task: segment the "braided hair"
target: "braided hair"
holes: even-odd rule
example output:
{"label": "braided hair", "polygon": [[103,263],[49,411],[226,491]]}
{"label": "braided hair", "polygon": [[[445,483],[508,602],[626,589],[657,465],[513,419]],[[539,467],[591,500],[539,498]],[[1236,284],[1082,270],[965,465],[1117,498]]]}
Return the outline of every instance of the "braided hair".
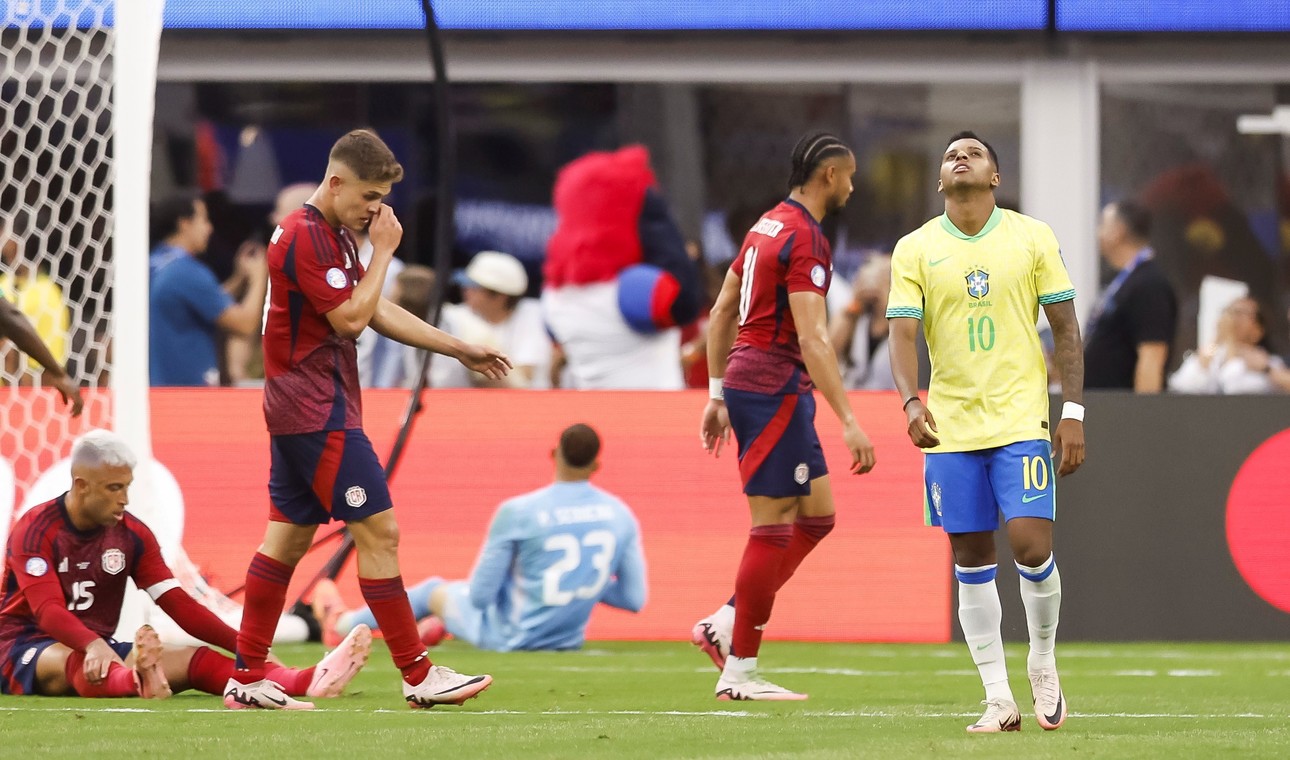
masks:
{"label": "braided hair", "polygon": [[822,162],[828,157],[851,154],[850,148],[834,135],[826,132],[819,132],[806,135],[799,140],[792,153],[792,170],[788,183],[790,192],[796,188],[805,185]]}

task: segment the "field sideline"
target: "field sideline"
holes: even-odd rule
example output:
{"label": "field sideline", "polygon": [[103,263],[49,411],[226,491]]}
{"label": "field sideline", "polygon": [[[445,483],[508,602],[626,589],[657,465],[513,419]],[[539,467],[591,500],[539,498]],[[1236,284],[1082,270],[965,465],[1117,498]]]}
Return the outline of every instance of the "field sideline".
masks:
{"label": "field sideline", "polygon": [[[394,670],[381,647],[345,697],[321,702],[314,713],[275,714],[225,711],[214,696],[186,693],[164,702],[0,697],[0,757],[115,757],[143,755],[206,757],[412,757],[461,759],[604,757],[627,758],[1027,758],[1278,758],[1290,756],[1290,644],[1204,644],[1058,645],[1063,683],[1073,713],[1061,731],[1042,732],[1027,711],[1030,693],[1024,675],[1024,645],[1009,648],[1010,676],[1019,702],[1025,702],[1021,734],[969,737],[962,728],[979,715],[980,686],[967,654],[959,646],[768,643],[761,654],[768,675],[781,684],[812,694],[805,704],[720,703],[711,698],[716,672],[690,645],[677,643],[597,643],[578,653],[485,654],[452,642],[434,651],[436,659],[463,672],[490,672],[498,679],[491,689],[463,707],[413,711],[402,705]],[[306,663],[322,652],[317,646],[297,645],[279,652],[290,663]]]}

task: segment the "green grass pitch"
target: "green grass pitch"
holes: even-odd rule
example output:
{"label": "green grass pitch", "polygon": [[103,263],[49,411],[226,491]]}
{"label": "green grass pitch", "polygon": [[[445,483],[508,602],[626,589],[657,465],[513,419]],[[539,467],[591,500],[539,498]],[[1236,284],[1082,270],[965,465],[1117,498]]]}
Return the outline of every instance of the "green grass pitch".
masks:
{"label": "green grass pitch", "polygon": [[[716,702],[712,696],[717,671],[686,643],[593,643],[583,652],[493,654],[451,642],[433,651],[436,660],[464,672],[491,672],[497,680],[489,690],[464,706],[412,711],[403,705],[394,668],[381,644],[344,698],[320,701],[315,713],[226,712],[216,697],[189,692],[164,701],[0,697],[0,757],[236,757],[269,759],[340,757],[369,760],[400,757],[469,760],[489,758],[1017,758],[1290,758],[1290,644],[1059,644],[1058,657],[1072,716],[1058,732],[1042,732],[1029,712],[1023,645],[1009,648],[1010,674],[1025,722],[1019,735],[966,735],[963,728],[980,714],[981,689],[967,652],[958,646],[767,643],[760,656],[767,676],[785,686],[811,693],[809,702],[772,704]],[[317,645],[297,645],[278,652],[288,663],[308,663],[322,652]]]}

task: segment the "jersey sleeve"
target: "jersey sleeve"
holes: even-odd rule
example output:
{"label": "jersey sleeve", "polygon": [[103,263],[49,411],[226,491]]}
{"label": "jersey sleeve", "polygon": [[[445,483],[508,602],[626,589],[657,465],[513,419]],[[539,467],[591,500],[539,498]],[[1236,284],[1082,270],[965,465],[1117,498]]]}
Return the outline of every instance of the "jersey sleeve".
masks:
{"label": "jersey sleeve", "polygon": [[917,246],[907,236],[898,242],[893,252],[891,263],[891,286],[886,313],[888,319],[900,317],[919,319],[923,319],[925,299],[923,285],[921,256]]}
{"label": "jersey sleeve", "polygon": [[1076,293],[1060,253],[1060,249],[1055,235],[1047,224],[1036,222],[1036,231],[1034,236],[1035,254],[1035,286],[1040,305],[1046,305],[1075,299]]}
{"label": "jersey sleeve", "polygon": [[289,276],[319,314],[324,314],[336,308],[349,299],[354,286],[346,272],[342,267],[341,255],[332,236],[314,223],[302,222],[296,226],[291,243],[294,255],[290,257],[294,265],[294,277],[288,271]]}
{"label": "jersey sleeve", "polygon": [[647,575],[644,556],[638,523],[624,505],[625,521],[630,525],[619,552],[612,580],[606,588],[601,601],[609,606],[638,613],[644,606],[648,597]]}
{"label": "jersey sleeve", "polygon": [[831,265],[828,261],[823,239],[808,229],[797,229],[789,243],[790,247],[788,262],[785,273],[786,288],[789,293],[810,292],[825,296],[827,290]]}
{"label": "jersey sleeve", "polygon": [[502,591],[508,573],[517,551],[522,527],[518,512],[510,503],[504,503],[494,516],[485,542],[469,580],[470,598],[475,608],[484,609],[493,606]]}
{"label": "jersey sleeve", "polygon": [[206,323],[214,324],[223,312],[234,304],[232,297],[221,287],[213,272],[206,265],[193,260],[189,268],[191,273],[180,295],[191,309]]}
{"label": "jersey sleeve", "polygon": [[139,546],[139,555],[134,569],[131,575],[137,587],[147,592],[154,601],[169,590],[180,587],[178,582],[165,562],[154,534],[141,520],[127,514],[127,526],[134,535]]}

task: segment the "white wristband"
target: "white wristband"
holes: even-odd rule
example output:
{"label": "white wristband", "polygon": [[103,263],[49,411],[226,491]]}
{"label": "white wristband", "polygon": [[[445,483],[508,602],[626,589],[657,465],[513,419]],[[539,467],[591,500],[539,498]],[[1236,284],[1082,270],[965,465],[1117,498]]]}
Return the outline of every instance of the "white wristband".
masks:
{"label": "white wristband", "polygon": [[1079,403],[1067,401],[1063,405],[1061,419],[1071,419],[1082,422],[1084,421],[1085,411],[1085,407]]}
{"label": "white wristband", "polygon": [[711,400],[724,400],[723,378],[709,378],[709,395]]}

